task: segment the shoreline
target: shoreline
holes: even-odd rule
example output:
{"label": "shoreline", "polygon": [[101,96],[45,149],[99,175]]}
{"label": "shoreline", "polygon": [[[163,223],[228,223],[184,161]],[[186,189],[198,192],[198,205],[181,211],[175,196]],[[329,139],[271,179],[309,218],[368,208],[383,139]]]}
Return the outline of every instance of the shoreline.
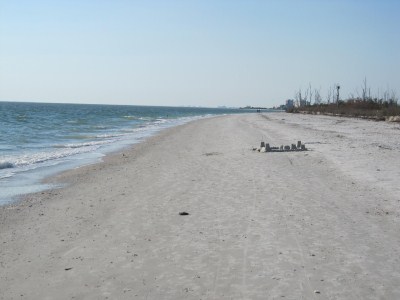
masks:
{"label": "shoreline", "polygon": [[[375,298],[395,299],[400,297],[399,239],[397,231],[400,221],[398,192],[400,131],[397,125],[329,117],[269,113],[219,116],[200,120],[167,129],[126,150],[106,156],[103,162],[64,172],[52,178],[51,182],[68,182],[66,187],[31,195],[17,206],[1,207],[0,299],[22,298],[37,299],[117,299],[239,299],[274,299],[284,296],[290,299],[316,299],[320,297],[332,299]],[[251,150],[262,141],[285,145],[301,139],[311,151],[286,153],[256,153]],[[185,217],[179,212],[189,212]]]}
{"label": "shoreline", "polygon": [[[164,130],[190,122],[206,118],[213,117],[213,115],[199,115],[189,117],[187,116],[171,120],[165,119],[166,123],[158,124],[151,124],[146,127],[144,131],[132,132],[111,143],[106,142],[97,148],[88,152],[78,153],[66,158],[54,159],[55,163],[54,165],[37,166],[31,170],[24,171],[16,170],[14,175],[5,178],[8,180],[0,188],[5,189],[5,193],[0,198],[0,206],[11,204],[21,201],[22,198],[31,194],[39,193],[54,188],[45,184],[50,181],[46,179],[56,176],[61,173],[88,165],[95,164],[102,161],[104,157],[123,151],[125,149],[132,147],[146,139]],[[45,164],[54,160],[46,161]],[[16,182],[23,182],[23,184],[19,184]]]}
{"label": "shoreline", "polygon": [[0,210],[3,207],[10,209],[11,207],[26,206],[28,202],[47,194],[51,195],[62,189],[69,188],[72,184],[76,183],[75,177],[83,174],[96,172],[99,168],[103,169],[105,165],[113,164],[113,162],[119,161],[121,155],[124,159],[126,153],[141,151],[142,147],[146,147],[146,143],[152,143],[152,139],[158,140],[162,136],[165,134],[169,135],[169,131],[192,122],[195,122],[221,116],[211,116],[203,117],[187,121],[182,124],[175,125],[170,127],[160,129],[154,133],[146,136],[120,148],[104,153],[102,157],[94,160],[90,162],[67,169],[62,170],[55,173],[40,180],[37,184],[42,185],[49,185],[51,186],[37,192],[27,193],[18,195],[8,202],[0,206]]}

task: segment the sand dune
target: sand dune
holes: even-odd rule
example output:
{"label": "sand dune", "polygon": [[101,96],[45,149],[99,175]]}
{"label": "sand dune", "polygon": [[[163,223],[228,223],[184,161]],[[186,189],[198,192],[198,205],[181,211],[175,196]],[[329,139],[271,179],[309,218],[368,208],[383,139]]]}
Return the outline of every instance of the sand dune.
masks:
{"label": "sand dune", "polygon": [[[164,131],[129,150],[107,157],[104,162],[64,173],[50,180],[67,183],[66,187],[30,196],[18,205],[3,207],[0,211],[1,220],[0,237],[0,299],[279,299],[400,299],[400,128],[397,124],[331,117],[275,113],[222,116],[198,121]],[[250,150],[262,140],[277,145],[294,143],[300,140],[308,145],[309,152],[260,153]]]}

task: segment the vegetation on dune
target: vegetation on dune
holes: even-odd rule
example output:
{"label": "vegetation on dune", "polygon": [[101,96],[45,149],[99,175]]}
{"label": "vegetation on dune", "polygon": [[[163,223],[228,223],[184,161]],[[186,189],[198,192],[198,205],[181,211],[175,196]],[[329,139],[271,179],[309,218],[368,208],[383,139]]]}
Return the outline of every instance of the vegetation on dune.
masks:
{"label": "vegetation on dune", "polygon": [[301,113],[320,114],[344,116],[365,118],[379,120],[387,120],[400,121],[400,108],[395,91],[386,91],[381,95],[371,95],[371,89],[367,87],[367,82],[364,78],[361,94],[356,97],[352,94],[346,100],[341,100],[339,95],[340,87],[338,84],[329,89],[325,101],[323,101],[319,90],[311,90],[311,84],[304,93],[299,89],[295,94],[295,100],[293,100],[293,106],[287,108],[287,112],[294,113]]}

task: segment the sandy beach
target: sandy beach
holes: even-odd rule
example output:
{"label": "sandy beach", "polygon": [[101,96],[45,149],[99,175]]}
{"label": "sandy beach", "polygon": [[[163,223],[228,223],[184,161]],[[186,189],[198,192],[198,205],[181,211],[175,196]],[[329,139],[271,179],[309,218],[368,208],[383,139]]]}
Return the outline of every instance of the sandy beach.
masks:
{"label": "sandy beach", "polygon": [[[63,183],[65,187],[27,196],[23,202],[0,208],[0,299],[400,299],[400,124],[333,117],[272,113],[254,114],[212,117],[165,130],[130,149],[105,157],[104,162],[65,172],[49,180],[55,183]],[[261,153],[251,150],[263,141],[276,145],[296,143],[299,139],[306,144],[309,152]]]}

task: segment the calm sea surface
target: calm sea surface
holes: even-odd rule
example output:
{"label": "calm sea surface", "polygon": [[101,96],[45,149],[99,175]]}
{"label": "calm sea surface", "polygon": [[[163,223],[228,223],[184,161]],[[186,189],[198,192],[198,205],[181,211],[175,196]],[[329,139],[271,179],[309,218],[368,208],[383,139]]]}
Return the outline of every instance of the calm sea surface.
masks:
{"label": "calm sea surface", "polygon": [[248,112],[243,110],[229,109],[161,107],[102,105],[51,104],[0,102],[0,205],[8,203],[17,195],[43,190],[49,187],[41,183],[42,179],[58,172],[100,160],[105,154],[138,142],[142,139],[155,133],[162,129],[178,125],[199,118],[221,114],[228,114]]}

